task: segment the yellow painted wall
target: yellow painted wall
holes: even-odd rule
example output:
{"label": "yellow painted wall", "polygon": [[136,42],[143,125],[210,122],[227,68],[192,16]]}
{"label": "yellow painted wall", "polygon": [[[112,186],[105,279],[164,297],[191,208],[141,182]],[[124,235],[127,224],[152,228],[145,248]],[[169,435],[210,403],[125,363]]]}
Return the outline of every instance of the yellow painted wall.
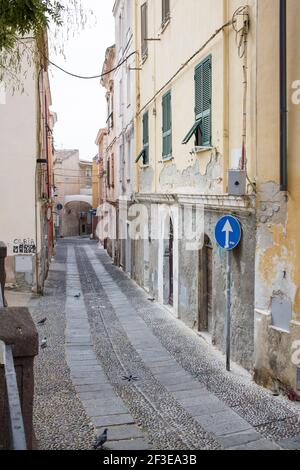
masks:
{"label": "yellow painted wall", "polygon": [[[150,142],[150,169],[145,169],[140,171],[140,185],[136,189],[143,192],[166,192],[161,185],[162,178],[161,172],[175,164],[178,175],[174,177],[172,192],[185,193],[210,193],[221,194],[227,191],[227,171],[231,164],[231,156],[242,146],[243,61],[238,56],[235,34],[231,26],[219,34],[200,52],[188,63],[189,58],[206,43],[216,30],[232,18],[233,12],[242,5],[236,0],[187,0],[183,2],[170,0],[171,20],[167,27],[162,32],[160,2],[148,0],[148,37],[159,41],[148,41],[148,57],[142,65],[140,73],[140,89],[137,93],[140,98],[141,113],[136,124],[137,148],[142,149],[141,120],[143,112],[149,110]],[[182,141],[194,122],[194,67],[210,54],[212,55],[212,143],[214,150],[195,155],[190,154],[194,146],[193,139],[186,145],[182,145]],[[248,123],[247,127],[248,139],[247,153],[249,174],[252,176],[255,169],[255,152],[256,112],[255,97],[256,75],[256,0],[248,1],[252,27],[249,36],[248,53],[249,59]],[[169,162],[162,161],[162,95],[171,89],[172,94],[172,110],[173,160]],[[215,150],[218,156],[218,164],[213,172],[211,184],[200,186],[196,184],[182,184],[181,177],[184,171],[198,162],[201,174],[205,175]],[[136,15],[137,21],[135,29],[137,48],[141,49],[140,8],[144,0],[138,0],[136,4]],[[151,185],[143,186],[144,177],[150,176],[150,170],[155,174]],[[165,87],[175,73],[185,62],[188,62],[181,72]],[[148,104],[157,92],[159,92],[155,100]]]}
{"label": "yellow painted wall", "polygon": [[[289,134],[288,155],[288,193],[286,199],[278,194],[271,198],[264,184],[274,182],[277,186],[280,180],[279,133],[279,33],[279,0],[263,0],[258,7],[259,17],[258,72],[258,90],[257,101],[258,105],[257,122],[257,178],[259,194],[258,207],[269,197],[269,205],[280,202],[282,217],[273,217],[264,228],[261,222],[257,229],[268,233],[269,240],[263,239],[258,245],[258,274],[262,292],[266,299],[257,299],[258,305],[265,304],[275,291],[280,289],[293,303],[293,319],[300,321],[300,296],[299,292],[300,278],[300,240],[298,234],[300,215],[300,189],[299,185],[300,169],[299,154],[300,136],[299,132],[300,120],[300,105],[292,104],[292,83],[300,77],[300,44],[298,38],[298,24],[297,20],[300,16],[300,3],[296,0],[288,0],[287,4],[288,30],[288,93],[289,119],[288,130]],[[279,275],[286,270],[286,279]]]}

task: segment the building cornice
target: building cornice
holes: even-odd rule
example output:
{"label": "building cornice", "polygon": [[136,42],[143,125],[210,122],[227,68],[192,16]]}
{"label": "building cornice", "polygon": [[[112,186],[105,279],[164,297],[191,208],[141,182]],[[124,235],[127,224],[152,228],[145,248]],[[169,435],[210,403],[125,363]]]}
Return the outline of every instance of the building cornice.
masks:
{"label": "building cornice", "polygon": [[254,212],[255,208],[254,197],[250,196],[239,197],[227,195],[202,195],[180,194],[149,193],[145,194],[141,193],[135,193],[134,198],[137,202],[169,204],[177,203],[181,205],[201,205],[218,210],[222,210]]}

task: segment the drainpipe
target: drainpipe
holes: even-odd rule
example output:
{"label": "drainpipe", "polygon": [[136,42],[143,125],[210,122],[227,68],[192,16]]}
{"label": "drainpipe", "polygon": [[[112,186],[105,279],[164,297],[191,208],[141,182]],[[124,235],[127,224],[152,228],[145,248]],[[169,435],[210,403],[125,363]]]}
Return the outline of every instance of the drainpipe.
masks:
{"label": "drainpipe", "polygon": [[[135,127],[134,131],[135,133],[135,155],[138,155],[140,151],[140,139],[141,135],[140,126],[140,98],[140,71],[141,63],[139,50],[138,35],[138,27],[137,27],[139,19],[139,2],[136,0],[134,3],[135,12],[134,10],[134,31],[135,35],[134,39],[135,49],[137,52],[135,56],[135,119]],[[135,165],[136,174],[135,189],[135,193],[140,193],[140,169],[138,164]]]}
{"label": "drainpipe", "polygon": [[287,38],[286,15],[286,0],[280,0],[280,190],[286,192],[288,188],[287,161],[288,146],[287,135],[287,59]]}
{"label": "drainpipe", "polygon": [[[228,171],[230,166],[229,145],[229,33],[228,28],[224,28],[223,33],[223,82],[224,86],[223,97],[223,156],[224,160],[223,177],[223,189],[224,193],[227,193],[228,183]],[[223,24],[226,24],[228,21],[229,11],[228,0],[223,0]]]}

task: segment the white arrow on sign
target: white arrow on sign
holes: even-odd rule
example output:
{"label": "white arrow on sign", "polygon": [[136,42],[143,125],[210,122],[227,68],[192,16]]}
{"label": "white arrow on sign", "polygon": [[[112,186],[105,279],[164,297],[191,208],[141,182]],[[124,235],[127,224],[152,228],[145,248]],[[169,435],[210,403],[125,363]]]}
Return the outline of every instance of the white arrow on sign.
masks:
{"label": "white arrow on sign", "polygon": [[231,225],[229,221],[230,220],[227,220],[222,230],[222,232],[224,232],[226,233],[225,248],[225,249],[229,249],[230,247],[229,243],[230,239],[230,233],[233,233],[233,230]]}

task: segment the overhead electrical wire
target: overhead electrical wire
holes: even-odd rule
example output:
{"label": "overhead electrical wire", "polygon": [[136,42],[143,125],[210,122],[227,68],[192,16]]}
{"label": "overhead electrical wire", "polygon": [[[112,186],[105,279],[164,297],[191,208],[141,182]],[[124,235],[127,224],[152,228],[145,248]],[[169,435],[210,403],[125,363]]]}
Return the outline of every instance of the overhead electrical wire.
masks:
{"label": "overhead electrical wire", "polygon": [[125,58],[115,67],[108,71],[99,75],[91,76],[83,76],[72,73],[64,69],[53,62],[48,58],[47,59],[50,64],[68,75],[77,78],[87,80],[96,79],[104,77],[117,70],[131,57],[138,52],[136,51],[135,51],[131,53]]}
{"label": "overhead electrical wire", "polygon": [[[117,65],[113,68],[106,72],[98,75],[90,76],[84,76],[67,71],[67,70],[50,60],[48,56],[42,52],[42,54],[44,57],[48,62],[50,64],[66,74],[75,78],[86,80],[97,79],[104,77],[117,70],[131,57],[136,54],[138,54],[138,51],[134,51],[127,56],[123,59],[124,55],[124,54],[127,50],[130,42],[133,36],[132,34],[124,48],[124,52],[121,59]],[[33,38],[25,37],[17,40],[22,43],[23,40],[30,39],[35,39]]]}

